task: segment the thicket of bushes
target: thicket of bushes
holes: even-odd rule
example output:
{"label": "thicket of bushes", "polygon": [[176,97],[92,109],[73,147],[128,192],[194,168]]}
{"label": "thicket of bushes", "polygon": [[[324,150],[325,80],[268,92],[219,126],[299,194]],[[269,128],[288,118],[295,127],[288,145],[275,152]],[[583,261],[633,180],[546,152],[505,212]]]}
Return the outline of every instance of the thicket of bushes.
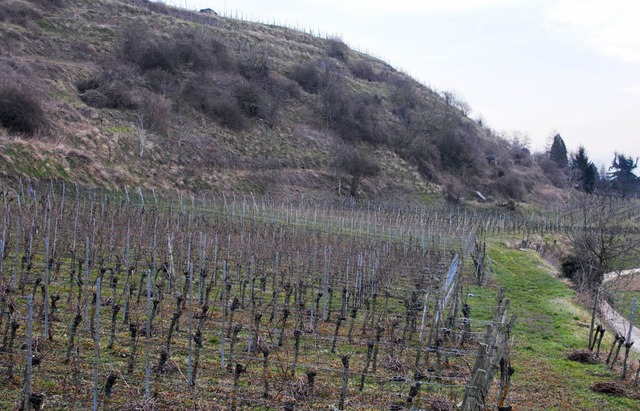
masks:
{"label": "thicket of bushes", "polygon": [[184,29],[173,34],[171,38],[165,38],[155,34],[142,24],[135,24],[123,30],[119,48],[112,61],[101,71],[78,83],[77,88],[81,99],[91,107],[127,110],[134,110],[143,116],[148,129],[159,134],[166,134],[170,126],[172,102],[184,103],[207,116],[221,125],[235,131],[246,129],[255,117],[274,125],[284,101],[297,95],[297,87],[288,80],[271,75],[267,53],[254,50],[238,57],[232,56],[227,46],[211,32],[204,30]]}
{"label": "thicket of bushes", "polygon": [[[280,111],[292,99],[298,99],[301,104],[313,103],[315,125],[330,129],[344,141],[354,144],[366,143],[376,146],[384,145],[415,166],[422,175],[435,182],[442,180],[443,172],[460,179],[479,175],[478,186],[486,189],[489,179],[493,192],[518,200],[524,198],[531,187],[531,182],[503,167],[496,171],[487,164],[486,157],[496,149],[486,142],[481,127],[464,117],[464,110],[445,98],[447,93],[438,94],[379,62],[355,54],[339,39],[325,40],[325,56],[296,64],[276,73],[269,51],[259,45],[248,47],[231,47],[212,30],[184,28],[172,32],[169,38],[138,22],[123,30],[113,66],[107,68],[77,85],[81,99],[93,107],[132,110],[143,114],[149,129],[158,134],[166,134],[170,128],[172,107],[195,109],[219,124],[232,130],[247,130],[258,119],[272,125],[277,124]],[[533,167],[535,159],[520,149],[497,154],[518,167]],[[370,91],[357,91],[353,84],[364,81],[384,83],[387,90],[379,95]],[[142,4],[164,14],[171,14],[169,9],[138,0]],[[207,17],[212,23],[217,19]]]}

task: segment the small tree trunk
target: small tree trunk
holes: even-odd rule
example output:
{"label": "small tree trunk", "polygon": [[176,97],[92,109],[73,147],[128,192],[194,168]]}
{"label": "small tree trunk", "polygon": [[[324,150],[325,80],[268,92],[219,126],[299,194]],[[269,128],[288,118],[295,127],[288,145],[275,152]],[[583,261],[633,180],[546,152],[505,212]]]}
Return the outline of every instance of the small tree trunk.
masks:
{"label": "small tree trunk", "polygon": [[622,346],[625,342],[625,337],[621,336],[618,342],[618,346],[616,350],[616,353],[612,362],[610,366],[612,370],[614,368],[615,364],[616,363],[619,356],[620,351]]}
{"label": "small tree trunk", "polygon": [[364,369],[362,374],[359,389],[360,392],[364,391],[363,390],[366,376],[372,358],[372,354],[373,350],[375,344],[373,342],[369,342],[367,348],[367,357]]}
{"label": "small tree trunk", "polygon": [[76,315],[70,328],[69,336],[69,340],[66,355],[64,363],[68,363],[70,361],[71,355],[74,345],[74,341],[77,331],[79,325],[82,320],[81,309],[80,311],[80,306],[78,306]]}
{"label": "small tree trunk", "polygon": [[202,333],[204,329],[205,322],[208,310],[208,306],[206,304],[202,306],[200,315],[199,324],[197,328],[196,332],[194,336],[195,350],[193,370],[193,375],[191,383],[191,387],[195,387],[196,383],[196,378],[198,366],[199,364],[200,352],[203,346],[202,343]]}
{"label": "small tree trunk", "polygon": [[234,314],[236,310],[240,307],[240,300],[236,297],[234,297],[233,301],[230,307],[230,311],[227,329],[227,338],[231,338],[233,320]]}
{"label": "small tree trunk", "polygon": [[349,343],[353,342],[352,336],[352,332],[354,327],[355,319],[357,315],[357,309],[355,306],[351,311],[350,318],[351,318],[349,326],[348,334],[347,338]]}
{"label": "small tree trunk", "polygon": [[325,322],[330,321],[332,313],[333,303],[333,288],[329,286],[328,291],[329,299],[328,304],[327,315],[325,321]]}
{"label": "small tree trunk", "polygon": [[278,340],[278,346],[281,347],[283,346],[286,326],[286,322],[289,315],[289,309],[285,307],[283,310],[281,325],[281,327]]}
{"label": "small tree trunk", "polygon": [[169,329],[167,335],[166,343],[165,344],[167,353],[170,354],[171,349],[172,337],[182,313],[182,303],[185,297],[180,296],[176,296],[176,309],[173,314]]}
{"label": "small tree trunk", "polygon": [[631,348],[634,343],[633,341],[624,344],[625,346],[625,353],[623,365],[622,379],[624,380],[626,378],[627,370],[627,364],[629,353]]}
{"label": "small tree trunk", "polygon": [[234,326],[230,344],[229,354],[228,361],[228,371],[231,371],[235,345],[236,344],[238,335],[242,328],[242,324],[239,323]]}
{"label": "small tree trunk", "polygon": [[612,358],[613,352],[615,348],[616,345],[621,337],[620,334],[616,333],[615,337],[608,355],[606,362],[606,364],[609,364]]}
{"label": "small tree trunk", "polygon": [[605,331],[604,327],[600,326],[599,333],[599,337],[597,334],[597,351],[595,357],[595,358],[599,358],[600,354],[601,346],[601,344]]}
{"label": "small tree trunk", "polygon": [[261,348],[263,356],[263,393],[262,397],[266,399],[270,398],[269,389],[269,380],[270,376],[269,369],[269,349],[265,346]]}
{"label": "small tree trunk", "polygon": [[137,338],[137,334],[138,328],[136,324],[131,323],[129,324],[130,338],[130,352],[128,362],[127,371],[130,376],[134,372],[135,359],[137,344],[136,345]]}
{"label": "small tree trunk", "polygon": [[376,328],[376,334],[375,345],[373,351],[373,365],[372,372],[375,374],[377,370],[377,363],[379,348],[380,343],[382,335],[384,331],[384,329],[381,325]]}
{"label": "small tree trunk", "polygon": [[344,317],[340,316],[337,320],[332,344],[331,353],[335,353],[336,351],[337,337],[338,339],[339,330],[342,323],[345,319]]}
{"label": "small tree trunk", "polygon": [[14,343],[17,331],[20,325],[18,321],[13,317],[10,322],[10,331],[6,347],[7,347],[8,360],[7,369],[7,376],[9,380],[13,380],[13,373],[14,363],[13,359]]}
{"label": "small tree trunk", "polygon": [[343,366],[343,370],[342,385],[339,398],[338,409],[341,410],[345,410],[345,402],[350,374],[349,369],[349,355],[344,355],[341,359]]}
{"label": "small tree trunk", "polygon": [[241,374],[246,372],[246,368],[240,364],[236,364],[234,373],[233,382],[233,388],[231,402],[231,410],[234,411],[237,409],[237,401],[238,395],[239,379]]}
{"label": "small tree trunk", "polygon": [[307,394],[307,400],[311,403],[312,400],[315,395],[315,378],[317,374],[317,372],[313,370],[306,370],[307,382],[308,389]]}
{"label": "small tree trunk", "polygon": [[422,375],[417,374],[415,377],[416,381],[415,384],[410,387],[409,393],[406,401],[407,405],[410,409],[412,409],[412,405],[415,398],[419,393],[422,383],[421,381]]}
{"label": "small tree trunk", "polygon": [[600,288],[597,288],[595,293],[591,316],[590,330],[588,346],[589,350],[592,351],[595,344],[594,331],[594,327],[597,310],[599,297]]}
{"label": "small tree trunk", "polygon": [[366,297],[364,301],[365,307],[365,312],[362,327],[361,335],[364,336],[366,335],[366,331],[368,323],[370,312],[370,300]]}
{"label": "small tree trunk", "polygon": [[115,341],[116,325],[116,321],[117,315],[120,309],[120,306],[114,302],[112,306],[112,311],[111,328],[110,339],[107,348],[109,349],[113,349],[114,341]]}
{"label": "small tree trunk", "polygon": [[292,377],[295,377],[295,373],[297,365],[298,360],[300,343],[300,339],[302,332],[299,330],[295,330],[294,333],[295,342],[294,347],[294,354],[293,363],[291,369],[291,373]]}

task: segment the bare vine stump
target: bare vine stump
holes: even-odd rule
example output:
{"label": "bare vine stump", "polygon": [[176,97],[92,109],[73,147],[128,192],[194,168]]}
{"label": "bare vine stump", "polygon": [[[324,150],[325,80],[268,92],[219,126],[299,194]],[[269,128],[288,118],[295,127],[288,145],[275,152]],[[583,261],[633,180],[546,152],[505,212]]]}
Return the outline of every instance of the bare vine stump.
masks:
{"label": "bare vine stump", "polygon": [[344,355],[341,359],[343,366],[343,373],[342,384],[338,406],[338,410],[344,410],[348,383],[350,375],[349,370],[349,361],[350,355]]}

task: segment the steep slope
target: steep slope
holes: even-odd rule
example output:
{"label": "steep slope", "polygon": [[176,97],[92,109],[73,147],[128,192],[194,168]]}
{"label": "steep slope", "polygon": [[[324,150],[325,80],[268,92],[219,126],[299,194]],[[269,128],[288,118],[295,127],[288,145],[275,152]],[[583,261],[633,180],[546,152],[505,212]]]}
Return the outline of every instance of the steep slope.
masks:
{"label": "steep slope", "polygon": [[[19,175],[68,180],[113,187],[128,185],[171,189],[228,191],[337,193],[376,196],[405,194],[415,197],[443,189],[452,200],[479,190],[487,195],[522,200],[533,191],[547,190],[549,183],[529,151],[504,139],[465,116],[469,108],[450,94],[435,92],[381,61],[349,49],[338,39],[323,39],[291,29],[181,10],[148,1],[10,0],[0,5],[0,147],[0,169],[5,179]],[[15,111],[32,114],[16,121]]]}

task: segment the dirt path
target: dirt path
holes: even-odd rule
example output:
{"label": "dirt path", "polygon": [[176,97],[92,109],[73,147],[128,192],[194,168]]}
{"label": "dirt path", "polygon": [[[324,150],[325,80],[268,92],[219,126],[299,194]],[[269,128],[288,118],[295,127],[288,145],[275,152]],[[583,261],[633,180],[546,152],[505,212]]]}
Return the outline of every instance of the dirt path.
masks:
{"label": "dirt path", "polygon": [[[606,301],[601,300],[600,309],[600,314],[603,320],[607,322],[612,328],[616,332],[627,338],[629,330],[629,321],[627,320],[610,306]],[[627,270],[620,272],[613,272],[605,275],[603,283],[611,282],[618,279],[629,276],[638,277],[636,274],[640,274],[640,268],[637,269]],[[638,327],[634,326],[631,333],[631,341],[636,342],[632,347],[632,351],[640,353],[640,330]]]}
{"label": "dirt path", "polygon": [[[608,323],[612,330],[622,335],[627,338],[629,327],[629,322],[609,305],[606,301],[602,301],[600,307],[600,316]],[[631,341],[635,342],[631,350],[640,353],[640,329],[634,325],[631,335]]]}
{"label": "dirt path", "polygon": [[611,282],[615,280],[620,280],[627,279],[631,276],[630,280],[634,286],[637,279],[635,274],[640,274],[640,268],[633,269],[625,270],[618,272],[616,271],[608,273],[604,275],[603,283]]}

